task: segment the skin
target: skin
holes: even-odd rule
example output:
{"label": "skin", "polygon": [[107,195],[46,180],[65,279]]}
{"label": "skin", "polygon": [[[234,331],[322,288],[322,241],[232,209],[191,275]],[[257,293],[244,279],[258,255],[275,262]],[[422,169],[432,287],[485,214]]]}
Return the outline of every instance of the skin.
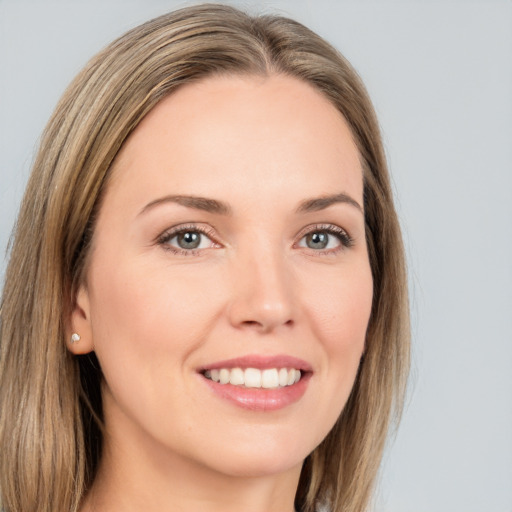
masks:
{"label": "skin", "polygon": [[[364,227],[362,170],[358,153],[345,120],[326,98],[307,84],[290,77],[272,75],[268,77],[212,77],[182,88],[161,102],[134,131],[116,158],[112,178],[98,217],[86,278],[78,293],[70,323],[82,339],[69,347],[75,354],[96,351],[104,373],[105,450],[95,482],[82,510],[123,511],[137,510],[291,512],[303,459],[322,441],[339,416],[351,390],[363,350],[372,301],[372,283]],[[285,354],[308,361],[312,369],[305,394],[296,402],[276,411],[245,410],[213,393],[198,369],[215,362],[249,354],[268,355]],[[197,196],[223,201],[231,213],[204,210],[160,199],[170,195]],[[163,235],[178,227],[206,230],[198,250],[180,249],[176,235]],[[304,201],[343,193],[353,201],[336,201],[317,210],[298,208]],[[311,244],[311,231],[325,236],[329,246],[321,250]],[[327,232],[332,228],[350,235],[350,247],[337,235]]]}

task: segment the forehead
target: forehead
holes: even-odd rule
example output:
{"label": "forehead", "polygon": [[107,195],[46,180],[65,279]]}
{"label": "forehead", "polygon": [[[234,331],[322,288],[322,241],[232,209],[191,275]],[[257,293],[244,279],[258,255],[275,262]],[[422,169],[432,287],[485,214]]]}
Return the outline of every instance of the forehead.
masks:
{"label": "forehead", "polygon": [[130,175],[144,173],[169,185],[176,192],[190,193],[187,187],[194,182],[194,193],[209,195],[217,184],[219,188],[225,187],[227,181],[236,188],[249,185],[252,179],[252,190],[256,194],[271,183],[274,187],[289,188],[291,181],[315,180],[319,189],[332,188],[335,181],[339,181],[339,189],[347,189],[362,197],[362,173],[358,151],[347,123],[341,114],[323,94],[307,83],[288,76],[274,75],[264,77],[252,76],[214,76],[182,87],[160,102],[143,120],[125,143],[113,164],[113,184],[130,179]]}

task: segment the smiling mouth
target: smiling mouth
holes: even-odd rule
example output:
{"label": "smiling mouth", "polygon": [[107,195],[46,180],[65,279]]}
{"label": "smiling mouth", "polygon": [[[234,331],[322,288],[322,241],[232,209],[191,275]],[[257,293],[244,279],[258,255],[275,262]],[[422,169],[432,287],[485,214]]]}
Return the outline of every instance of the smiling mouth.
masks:
{"label": "smiling mouth", "polygon": [[243,369],[238,367],[236,368],[223,368],[207,370],[203,372],[204,377],[214,382],[222,384],[230,384],[237,387],[248,388],[276,389],[293,385],[300,381],[302,375],[301,370],[293,368],[273,368],[260,370],[256,368],[247,368]]}
{"label": "smiling mouth", "polygon": [[246,410],[257,412],[268,413],[285,408],[299,401],[307,391],[313,372],[313,367],[307,361],[285,354],[268,355],[249,354],[208,364],[197,370],[203,381],[216,396]]}

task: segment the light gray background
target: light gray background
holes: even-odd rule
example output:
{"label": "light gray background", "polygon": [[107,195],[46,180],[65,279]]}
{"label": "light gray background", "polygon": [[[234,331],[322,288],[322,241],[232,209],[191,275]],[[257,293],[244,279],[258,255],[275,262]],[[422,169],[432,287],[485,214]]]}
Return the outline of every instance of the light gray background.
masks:
{"label": "light gray background", "polygon": [[[350,59],[365,80],[380,116],[408,251],[413,321],[414,360],[409,403],[396,440],[386,456],[375,511],[380,512],[512,512],[512,1],[477,1],[293,1],[277,0],[261,2],[230,2],[260,11],[280,11],[310,26],[333,43]],[[86,60],[112,39],[140,22],[186,3],[174,1],[35,1],[0,0],[0,272],[2,279],[5,271],[4,253],[40,133],[62,91]]]}

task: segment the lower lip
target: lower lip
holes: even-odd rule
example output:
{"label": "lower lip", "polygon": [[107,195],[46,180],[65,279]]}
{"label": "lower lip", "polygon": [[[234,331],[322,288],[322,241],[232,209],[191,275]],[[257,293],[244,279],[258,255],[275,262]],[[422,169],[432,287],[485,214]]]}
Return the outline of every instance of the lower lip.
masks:
{"label": "lower lip", "polygon": [[286,407],[298,401],[304,394],[307,388],[311,373],[305,373],[298,382],[292,385],[274,389],[256,388],[248,388],[227,384],[221,384],[206,378],[202,377],[211,390],[218,396],[242,408],[254,411],[275,411]]}

